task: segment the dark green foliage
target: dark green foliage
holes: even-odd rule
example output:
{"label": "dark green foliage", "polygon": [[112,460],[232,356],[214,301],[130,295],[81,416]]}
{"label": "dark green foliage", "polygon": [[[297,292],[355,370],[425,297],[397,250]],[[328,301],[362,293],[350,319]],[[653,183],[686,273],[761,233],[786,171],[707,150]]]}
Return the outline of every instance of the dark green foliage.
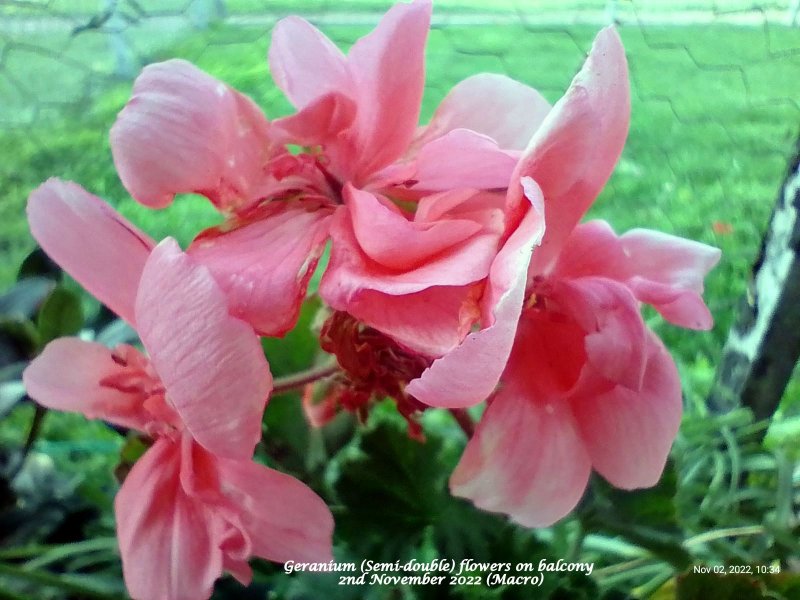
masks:
{"label": "dark green foliage", "polygon": [[[798,556],[798,529],[785,518],[794,508],[791,475],[796,459],[800,425],[776,429],[767,448],[760,442],[766,426],[740,413],[711,419],[698,408],[709,387],[735,303],[746,289],[747,275],[785,167],[785,158],[797,132],[798,62],[796,29],[714,26],[622,27],[634,84],[632,129],[619,167],[590,214],[610,221],[618,233],[633,227],[654,228],[721,246],[724,259],[707,281],[706,296],[718,324],[711,333],[685,332],[662,322],[651,310],[645,314],[678,361],[687,399],[687,414],[666,475],[652,491],[620,492],[596,478],[575,517],[543,533],[528,531],[449,495],[446,482],[463,448],[463,436],[445,418],[425,421],[426,444],[408,439],[404,422],[387,406],[380,406],[364,429],[344,414],[322,430],[309,430],[296,392],[271,398],[264,418],[265,436],[256,457],[307,482],[332,505],[337,524],[335,556],[340,561],[449,558],[519,563],[566,557],[581,525],[587,539],[574,547],[577,559],[597,561],[594,576],[549,573],[542,588],[466,586],[413,587],[338,586],[336,575],[297,574],[286,577],[280,567],[255,560],[256,581],[247,592],[228,578],[219,583],[215,598],[417,600],[625,598],[631,589],[648,594],[659,587],[686,600],[747,597],[799,598],[799,583],[787,574],[760,579],[675,576],[689,560],[748,564]],[[60,275],[34,248],[23,213],[29,191],[52,175],[72,179],[109,201],[156,239],[173,234],[184,246],[198,231],[219,221],[219,215],[203,198],[181,198],[164,211],[150,211],[130,200],[113,170],[106,133],[129,95],[130,83],[111,86],[56,120],[0,132],[0,146],[9,149],[0,165],[0,285],[10,285],[16,273],[25,280],[0,298],[0,364],[0,384],[17,383],[24,366],[50,338],[78,331],[84,313],[104,344],[133,341],[124,323],[92,318],[96,305],[77,306],[69,287],[53,288]],[[434,28],[429,41],[423,123],[454,82],[482,70],[506,73],[539,88],[551,102],[558,98],[579,66],[596,26],[542,27],[522,25]],[[92,573],[111,597],[121,596],[110,509],[116,486],[112,474],[123,439],[104,425],[75,415],[49,414],[34,450],[51,456],[56,469],[76,485],[72,497],[98,507],[101,514],[83,533],[108,542],[105,550],[74,554],[33,571],[59,579],[48,569]],[[183,56],[253,97],[272,119],[291,110],[270,80],[264,59],[269,38],[262,27],[223,27],[193,33],[149,59]],[[313,299],[305,305],[298,326],[283,338],[263,341],[275,377],[298,372],[317,362],[317,340],[311,326],[320,303]],[[11,411],[0,426],[0,443],[17,448],[24,444],[34,408],[18,396],[5,407]],[[10,575],[0,573],[0,591],[45,599],[64,597],[50,585],[31,583],[4,585]],[[366,28],[333,25],[326,30],[344,47]],[[731,529],[735,532],[703,541],[702,535]],[[796,385],[787,394],[787,405],[800,399]],[[230,0],[232,13],[252,0]],[[0,567],[23,561],[2,556]],[[88,14],[98,2],[86,0]]]}
{"label": "dark green foliage", "polygon": [[44,344],[59,337],[69,336],[77,334],[83,325],[83,318],[81,301],[77,294],[62,287],[56,287],[45,299],[38,313],[37,322],[41,343]]}

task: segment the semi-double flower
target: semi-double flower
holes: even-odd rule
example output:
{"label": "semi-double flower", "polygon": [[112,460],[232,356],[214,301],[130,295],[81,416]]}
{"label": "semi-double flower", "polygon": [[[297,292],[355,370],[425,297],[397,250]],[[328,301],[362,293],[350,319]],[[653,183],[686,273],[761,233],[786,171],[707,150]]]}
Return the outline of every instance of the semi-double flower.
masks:
{"label": "semi-double flower", "polygon": [[49,408],[80,413],[141,432],[150,446],[126,477],[115,502],[118,535],[126,585],[133,598],[196,599],[210,597],[215,579],[225,570],[246,584],[252,576],[247,561],[252,554],[273,561],[331,559],[332,516],[322,500],[300,481],[252,461],[254,447],[261,438],[261,416],[273,382],[258,339],[250,326],[229,314],[228,300],[207,269],[188,256],[169,238],[157,245],[101,201],[74,184],[50,180],[32,193],[27,207],[31,232],[48,254],[78,281],[137,330],[147,354],[128,344],[112,348],[75,338],[53,340],[24,372],[23,379],[30,397]]}
{"label": "semi-double flower", "polygon": [[[681,389],[675,365],[657,337],[647,329],[640,314],[639,303],[649,303],[673,324],[696,329],[709,329],[713,321],[701,297],[704,276],[720,259],[717,248],[648,230],[634,230],[618,237],[603,220],[577,225],[608,179],[623,149],[629,122],[630,104],[626,62],[621,42],[612,28],[599,33],[587,61],[563,98],[553,107],[534,134],[517,167],[519,182],[509,189],[509,199],[520,198],[534,180],[542,192],[546,229],[540,246],[534,252],[522,287],[523,309],[494,327],[513,335],[513,349],[500,382],[449,484],[453,493],[470,499],[483,509],[505,513],[526,526],[546,526],[568,514],[581,498],[592,468],[617,487],[628,489],[651,486],[658,482],[681,418]],[[459,407],[475,404],[474,386],[480,362],[449,361],[437,376],[410,383],[407,390],[420,400],[435,406]],[[489,357],[491,349],[483,346],[480,355]]]}
{"label": "semi-double flower", "polygon": [[[224,224],[199,234],[186,252],[208,268],[230,299],[232,312],[264,335],[281,335],[294,325],[310,277],[327,239],[331,240],[331,260],[319,292],[328,305],[377,330],[430,363],[475,342],[466,338],[469,331],[489,329],[499,313],[520,311],[527,259],[542,230],[542,217],[508,204],[505,192],[526,142],[550,108],[537,91],[499,75],[476,75],[457,85],[441,104],[429,126],[417,127],[424,82],[424,49],[430,22],[430,2],[418,1],[392,7],[373,32],[357,41],[346,56],[310,23],[298,18],[284,19],[274,27],[269,57],[272,75],[298,112],[269,123],[251,100],[185,62],[171,61],[147,67],[135,84],[133,96],[111,130],[112,151],[122,181],[134,198],[151,207],[166,206],[178,192],[205,194],[227,217]],[[513,330],[491,346],[493,355],[475,394],[485,396],[497,382],[511,347]],[[477,98],[490,105],[491,110],[478,116]],[[287,143],[303,147],[301,154],[289,153]]]}

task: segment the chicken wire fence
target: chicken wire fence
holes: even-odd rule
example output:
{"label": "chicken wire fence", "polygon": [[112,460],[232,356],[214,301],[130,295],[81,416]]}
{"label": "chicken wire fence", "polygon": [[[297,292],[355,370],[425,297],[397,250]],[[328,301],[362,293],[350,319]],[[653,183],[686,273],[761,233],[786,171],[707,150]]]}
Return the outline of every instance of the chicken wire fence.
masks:
{"label": "chicken wire fence", "polygon": [[[739,296],[746,293],[749,273],[797,136],[800,111],[800,0],[617,0],[586,2],[567,0],[444,0],[434,3],[433,26],[427,50],[428,80],[422,118],[427,118],[453,83],[481,70],[506,74],[538,88],[551,102],[557,100],[581,64],[596,31],[609,24],[617,25],[627,48],[632,87],[633,119],[626,152],[594,213],[610,218],[618,231],[637,226],[652,227],[723,247],[724,259],[710,281],[709,305],[717,320],[717,329],[683,352],[684,359],[713,361],[718,357]],[[4,155],[0,170],[0,247],[7,269],[0,276],[0,288],[11,282],[15,266],[33,246],[22,215],[25,199],[33,187],[51,174],[71,178],[112,201],[126,203],[125,194],[114,175],[107,140],[108,127],[129,96],[132,79],[148,63],[174,57],[186,58],[252,96],[272,118],[290,110],[270,81],[266,56],[271,28],[277,20],[293,12],[308,19],[344,48],[373,26],[391,3],[378,0],[307,1],[217,0],[0,0],[0,139]]]}

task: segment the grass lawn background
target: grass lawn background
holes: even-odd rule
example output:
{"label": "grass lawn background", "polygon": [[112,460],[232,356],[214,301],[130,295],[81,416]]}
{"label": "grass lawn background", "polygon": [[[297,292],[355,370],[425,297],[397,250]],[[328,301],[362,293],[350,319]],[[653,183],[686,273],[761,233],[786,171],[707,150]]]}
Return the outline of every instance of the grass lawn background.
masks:
{"label": "grass lawn background", "polygon": [[[735,306],[746,287],[747,279],[800,126],[800,30],[772,24],[750,28],[719,24],[688,26],[620,26],[631,70],[633,107],[630,135],[620,164],[590,215],[609,220],[618,232],[635,227],[653,228],[716,245],[724,250],[720,266],[709,276],[706,297],[717,322],[711,333],[682,332],[648,312],[650,325],[657,330],[678,362],[687,395],[701,400],[710,385]],[[219,220],[214,210],[203,199],[182,199],[163,211],[148,210],[130,200],[114,172],[107,135],[116,115],[129,97],[131,83],[93,74],[110,72],[108,37],[93,31],[73,37],[61,30],[12,36],[0,32],[0,293],[12,286],[19,263],[33,247],[24,217],[24,203],[31,190],[52,175],[73,180],[107,200],[156,239],[172,234],[185,245],[198,230]],[[451,86],[468,75],[484,71],[505,73],[537,88],[552,102],[558,99],[579,67],[599,26],[516,25],[442,26],[432,30],[427,49],[427,82],[422,117],[425,122]],[[184,57],[254,98],[270,118],[287,114],[291,108],[271,82],[265,57],[269,42],[269,28],[219,25],[207,31],[150,31],[146,21],[130,30],[129,39],[142,63]],[[102,503],[121,441],[104,427],[74,415],[50,414],[38,449],[54,456],[60,467],[89,482]],[[33,409],[25,404],[0,424],[0,444],[19,445],[26,435]],[[653,0],[646,3],[648,10],[748,8],[752,2]],[[79,24],[99,5],[95,0],[55,1],[47,4],[46,14],[61,14]],[[370,27],[328,26],[323,30],[345,48]],[[436,1],[436,11],[486,8],[479,0]],[[529,3],[500,0],[497,10],[516,11],[520,5],[564,8],[566,4],[551,0]],[[351,0],[336,6],[384,10],[388,4],[377,0]],[[254,10],[255,0],[228,0],[232,15]],[[311,11],[325,11],[334,2],[297,3]],[[568,5],[602,9],[604,2],[575,2]],[[160,3],[163,10],[179,10],[185,2]],[[787,2],[773,2],[768,7],[786,8]],[[630,2],[620,1],[620,10],[630,8]],[[1,6],[0,15],[9,14],[9,6]]]}
{"label": "grass lawn background", "polygon": [[[630,64],[633,99],[631,131],[621,163],[591,214],[606,219],[620,232],[633,227],[654,228],[721,246],[724,259],[709,279],[707,298],[717,321],[714,332],[685,334],[654,319],[654,324],[685,365],[701,360],[715,362],[730,322],[732,308],[742,292],[800,123],[800,32],[779,25],[766,28],[723,25],[624,27],[620,28]],[[42,66],[40,77],[30,77],[9,55],[2,69],[6,76],[15,73],[52,94],[72,100],[67,103],[19,103],[0,112],[14,125],[0,129],[0,145],[4,159],[0,163],[0,289],[11,284],[19,262],[33,246],[24,218],[24,203],[31,189],[52,175],[73,180],[112,203],[157,239],[172,234],[185,243],[202,227],[217,221],[216,213],[202,200],[177,202],[167,210],[156,212],[141,208],[128,197],[114,174],[106,133],[130,94],[130,82],[109,84],[98,92],[89,87],[89,74],[72,71],[68,66],[89,58],[80,53],[92,48],[94,61],[108,60],[106,40],[96,33],[86,44],[76,36],[57,57],[58,36],[30,37],[24,43],[51,49],[52,55],[37,54]],[[480,71],[505,73],[538,88],[552,102],[560,96],[579,67],[598,27],[593,26],[545,27],[513,26],[438,27],[431,32],[427,53],[427,84],[423,108],[423,122],[454,83]],[[209,72],[252,96],[271,118],[288,113],[291,108],[272,84],[265,59],[270,33],[261,28],[222,26],[203,32],[182,32],[166,47],[143,54],[143,62],[179,57],[190,59]],[[329,26],[325,32],[345,48],[368,29],[363,27]]]}

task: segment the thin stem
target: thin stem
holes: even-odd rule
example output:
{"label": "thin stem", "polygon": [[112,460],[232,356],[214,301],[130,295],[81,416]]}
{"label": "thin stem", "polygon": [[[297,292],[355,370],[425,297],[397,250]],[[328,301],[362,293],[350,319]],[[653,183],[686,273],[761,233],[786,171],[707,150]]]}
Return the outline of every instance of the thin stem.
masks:
{"label": "thin stem", "polygon": [[340,370],[339,365],[335,362],[317,366],[304,371],[280,378],[274,379],[272,394],[277,395],[301,389],[308,384],[332,376]]}
{"label": "thin stem", "polygon": [[629,570],[651,563],[655,564],[656,559],[649,557],[642,557],[618,563],[605,567],[595,569],[593,573],[596,577],[603,578],[613,575],[629,571]]}
{"label": "thin stem", "polygon": [[35,411],[27,439],[23,448],[23,459],[27,456],[37,439],[41,430],[44,418],[47,412],[47,408],[39,405],[36,405]]}
{"label": "thin stem", "polygon": [[463,409],[449,409],[449,411],[453,416],[459,426],[468,438],[469,439],[474,435],[475,425],[467,410]]}
{"label": "thin stem", "polygon": [[571,542],[567,554],[567,560],[570,562],[577,562],[583,549],[583,543],[586,535],[585,530],[581,522],[578,520],[577,525],[578,529],[575,534],[575,536]]}
{"label": "thin stem", "polygon": [[684,546],[691,546],[727,537],[732,537],[756,535],[764,534],[765,530],[763,526],[744,526],[710,531],[691,537],[684,542]]}
{"label": "thin stem", "polygon": [[25,461],[39,435],[44,417],[47,413],[47,409],[37,404],[35,409],[28,435],[24,444],[19,462],[12,473],[11,479],[15,478],[21,471],[25,465]]}
{"label": "thin stem", "polygon": [[657,574],[646,583],[634,589],[635,597],[642,598],[649,598],[663,586],[668,581],[673,577],[673,573],[670,569]]}

